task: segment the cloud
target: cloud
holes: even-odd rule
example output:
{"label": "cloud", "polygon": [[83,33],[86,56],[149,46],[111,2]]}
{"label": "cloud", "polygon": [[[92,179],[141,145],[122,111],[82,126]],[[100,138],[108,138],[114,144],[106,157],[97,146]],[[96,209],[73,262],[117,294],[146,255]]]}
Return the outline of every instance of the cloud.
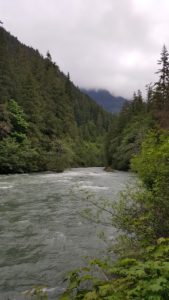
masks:
{"label": "cloud", "polygon": [[81,87],[100,88],[104,88],[108,89],[117,95],[121,95],[127,97],[131,97],[134,90],[141,89],[145,90],[145,85],[154,80],[154,73],[157,67],[156,62],[159,57],[161,49],[163,44],[169,45],[169,20],[168,16],[169,12],[169,4],[168,0],[158,1],[160,0],[96,0],[25,0],[0,0],[0,18],[4,21],[4,25],[11,33],[15,35],[24,43],[39,49],[44,56],[48,49],[51,53],[53,59],[65,73],[70,72],[71,77],[75,84]]}

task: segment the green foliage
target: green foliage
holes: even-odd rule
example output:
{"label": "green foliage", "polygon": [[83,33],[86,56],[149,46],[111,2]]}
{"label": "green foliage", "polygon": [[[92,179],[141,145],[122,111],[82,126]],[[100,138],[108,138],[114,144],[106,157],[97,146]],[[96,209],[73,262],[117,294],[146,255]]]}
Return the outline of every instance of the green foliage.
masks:
{"label": "green foliage", "polygon": [[1,140],[5,137],[9,135],[11,131],[11,127],[12,127],[10,122],[9,113],[7,109],[7,107],[6,103],[2,103],[1,105],[0,103],[0,140]]}
{"label": "green foliage", "polygon": [[[117,229],[119,233],[115,243],[109,249],[109,256],[105,261],[96,259],[92,261],[87,269],[86,268],[76,271],[76,280],[73,280],[72,273],[69,280],[74,284],[69,284],[68,288],[63,297],[66,295],[67,299],[108,299],[112,300],[125,299],[143,299],[152,300],[156,299],[165,300],[169,299],[169,241],[168,237],[169,227],[169,190],[168,186],[169,178],[169,135],[168,131],[158,131],[150,131],[142,145],[141,152],[132,159],[132,168],[137,172],[143,183],[128,188],[121,196],[120,201],[104,206],[100,207],[103,213],[110,217],[105,219]],[[117,261],[113,262],[111,256],[112,251],[117,254]]]}
{"label": "green foliage", "polygon": [[55,171],[60,172],[64,171],[64,169],[68,168],[73,165],[74,156],[73,147],[73,143],[71,143],[71,141],[62,140],[64,141],[59,140],[53,141],[52,141],[51,145],[50,150],[48,153],[48,155],[50,158],[47,163],[47,169]]}
{"label": "green foliage", "polygon": [[132,160],[132,165],[133,169],[137,172],[143,183],[148,192],[152,195],[149,202],[148,199],[143,200],[148,207],[149,204],[149,209],[152,216],[153,227],[157,238],[161,236],[168,237],[169,227],[169,189],[168,183],[169,181],[169,131],[161,132],[151,132],[145,140],[142,146],[141,153]]}
{"label": "green foliage", "polygon": [[32,147],[30,139],[27,136],[28,124],[26,120],[26,117],[23,111],[16,101],[12,100],[8,104],[6,112],[7,117],[6,118],[6,124],[3,120],[1,123],[1,127],[3,124],[3,131],[5,127],[10,129],[5,134],[1,136],[0,147],[0,173],[10,173],[36,171],[37,169],[37,165],[36,163],[38,155],[37,151]]}
{"label": "green foliage", "polygon": [[77,156],[77,164],[83,166],[104,166],[105,160],[104,146],[104,142],[102,138],[98,139],[97,138],[96,142],[88,141],[80,141],[82,142],[78,145],[77,146],[76,150]]}
{"label": "green foliage", "polygon": [[97,299],[124,300],[140,299],[151,300],[159,299],[160,300],[167,300],[169,297],[169,239],[159,239],[156,245],[147,248],[141,259],[137,259],[127,258],[118,260],[115,264],[108,261],[103,262],[97,259],[90,262],[89,267],[74,271],[69,276],[69,284],[67,290],[61,298],[61,300],[78,299],[93,300]]}
{"label": "green foliage", "polygon": [[[168,95],[169,87],[169,73],[168,52],[164,46],[159,63],[161,67],[159,71],[160,76],[159,80],[153,87],[149,86],[148,93],[148,103],[144,103],[140,91],[134,95],[132,102],[125,105],[121,113],[114,118],[107,136],[106,147],[107,164],[118,169],[126,170],[131,166],[132,170],[137,172],[140,181],[134,186],[128,188],[125,192],[121,194],[119,201],[107,204],[93,203],[98,208],[98,212],[93,215],[91,211],[88,211],[88,218],[97,222],[101,221],[105,224],[111,225],[116,228],[118,233],[115,244],[108,248],[109,257],[105,260],[94,259],[87,268],[83,268],[70,273],[68,288],[61,298],[63,300],[75,299],[94,300],[98,299],[113,300],[141,299],[150,300],[165,300],[169,299],[169,238],[168,240],[169,229],[169,131],[160,129],[161,126],[167,128],[167,122],[165,118],[164,109],[166,110],[168,118],[169,112],[169,99]],[[114,263],[111,256],[112,252],[117,255],[117,261]]]}
{"label": "green foliage", "polygon": [[169,180],[169,135],[168,131],[158,131],[152,131],[148,134],[141,147],[141,152],[134,157],[131,162],[132,170],[138,173],[139,178],[142,181],[133,187],[131,186],[122,193],[119,201],[109,205],[108,209],[112,213],[109,221],[120,233],[115,245],[111,248],[119,255],[125,255],[126,248],[130,256],[134,256],[144,252],[145,247],[150,244],[154,244],[157,239],[161,237],[168,237],[169,227],[169,188],[168,184]]}
{"label": "green foliage", "polygon": [[15,138],[11,137],[10,137],[3,139],[0,143],[0,173],[15,173],[19,172],[20,173],[32,171],[37,171],[37,168],[36,161],[38,157],[38,152],[37,154],[36,150],[31,147],[30,141],[25,138],[22,142],[18,142]]}
{"label": "green foliage", "polygon": [[169,140],[169,132],[151,131],[146,138],[142,144],[141,153],[132,159],[132,166],[133,170],[137,172],[147,188],[155,191],[159,185],[163,184],[164,181],[168,181],[169,177]]}
{"label": "green foliage", "polygon": [[[12,143],[11,138],[13,138],[13,146],[15,145],[17,149],[16,153],[10,161],[5,171],[3,166],[7,165],[7,152],[2,153],[2,160],[6,161],[0,166],[0,172],[11,172],[30,171],[35,171],[50,170],[61,171],[68,167],[84,165],[86,166],[103,165],[104,163],[103,158],[105,156],[100,153],[105,151],[100,145],[111,121],[111,115],[107,113],[93,101],[74,86],[70,79],[69,73],[67,77],[61,72],[56,64],[52,62],[52,58],[49,51],[44,59],[38,52],[22,44],[0,26],[0,144],[2,140],[1,150],[5,149],[4,144],[9,152],[9,157],[11,157],[9,145]],[[26,168],[27,162],[23,168],[18,164],[21,150],[26,153],[25,146],[22,145],[28,142],[32,150],[36,152],[38,158],[32,161],[32,167]],[[16,158],[16,163],[14,164],[14,158]],[[4,137],[8,140],[3,141]],[[88,154],[84,153],[86,149]],[[99,152],[99,158],[96,157]]]}
{"label": "green foliage", "polygon": [[126,103],[118,117],[115,117],[112,125],[107,136],[106,149],[107,165],[120,170],[128,170],[130,167],[130,159],[140,151],[140,147],[149,130],[158,128],[169,129],[169,117],[168,119],[169,111],[169,61],[168,59],[169,55],[167,50],[165,45],[162,50],[161,57],[158,63],[161,66],[157,72],[159,74],[159,78],[157,82],[153,84],[148,85],[147,92],[147,99],[143,100],[141,92],[134,93],[133,99],[130,103]]}
{"label": "green foliage", "polygon": [[115,118],[111,128],[107,136],[106,145],[107,161],[107,165],[111,165],[115,169],[124,170],[128,170],[130,167],[130,161],[131,157],[139,152],[141,144],[145,137],[149,129],[154,126],[151,114],[138,114],[136,115],[132,113],[132,116],[130,116],[131,113],[130,108],[125,107],[119,116]]}
{"label": "green foliage", "polygon": [[165,45],[164,45],[162,50],[160,60],[158,61],[158,65],[160,65],[160,69],[155,73],[158,73],[159,75],[159,79],[155,84],[155,86],[153,92],[153,97],[151,103],[152,104],[154,109],[164,110],[167,109],[168,111],[169,107],[169,62],[168,57],[169,55]]}
{"label": "green foliage", "polygon": [[11,124],[12,124],[12,129],[14,132],[21,133],[26,133],[26,132],[28,128],[28,124],[26,120],[26,117],[23,111],[19,105],[18,105],[16,101],[12,100],[10,100],[8,104],[9,115]]}

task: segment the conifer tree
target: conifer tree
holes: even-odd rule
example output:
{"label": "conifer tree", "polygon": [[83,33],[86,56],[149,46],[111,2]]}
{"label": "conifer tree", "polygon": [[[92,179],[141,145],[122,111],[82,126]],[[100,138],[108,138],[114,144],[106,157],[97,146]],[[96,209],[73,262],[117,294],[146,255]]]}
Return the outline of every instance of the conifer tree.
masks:
{"label": "conifer tree", "polygon": [[72,85],[71,87],[72,84],[71,83],[69,71],[66,78],[65,86],[65,90],[70,100],[72,100]]}
{"label": "conifer tree", "polygon": [[150,84],[146,85],[146,90],[147,94],[146,96],[147,108],[146,106],[147,110],[147,111],[151,111],[153,106],[153,99],[154,101],[153,94],[153,86],[151,82]]}
{"label": "conifer tree", "polygon": [[46,57],[51,63],[52,59],[51,55],[49,51],[47,51]]}
{"label": "conifer tree", "polygon": [[155,104],[156,108],[162,110],[167,108],[165,107],[169,107],[169,54],[167,49],[165,45],[164,45],[162,49],[160,61],[159,59],[158,64],[160,67],[158,71],[155,73],[159,74],[159,79],[155,84]]}
{"label": "conifer tree", "polygon": [[138,90],[137,95],[134,91],[133,97],[132,108],[133,113],[140,113],[141,110],[142,112],[143,106],[143,101],[142,94],[140,90]]}

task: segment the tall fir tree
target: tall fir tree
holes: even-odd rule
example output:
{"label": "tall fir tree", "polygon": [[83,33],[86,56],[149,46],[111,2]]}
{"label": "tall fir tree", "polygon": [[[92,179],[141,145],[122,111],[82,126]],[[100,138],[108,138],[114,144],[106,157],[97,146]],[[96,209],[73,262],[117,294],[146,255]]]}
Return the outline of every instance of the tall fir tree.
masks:
{"label": "tall fir tree", "polygon": [[155,105],[156,108],[162,110],[168,108],[169,108],[169,54],[167,49],[165,45],[162,47],[161,57],[158,61],[158,65],[160,65],[160,67],[156,74],[159,74],[159,79],[155,84],[155,93],[154,97]]}

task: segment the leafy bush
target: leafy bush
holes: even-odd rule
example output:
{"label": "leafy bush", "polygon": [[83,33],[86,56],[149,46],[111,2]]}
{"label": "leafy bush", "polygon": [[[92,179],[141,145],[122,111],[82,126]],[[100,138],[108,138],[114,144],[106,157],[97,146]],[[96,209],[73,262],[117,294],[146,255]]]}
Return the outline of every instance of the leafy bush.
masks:
{"label": "leafy bush", "polygon": [[132,159],[132,167],[138,174],[142,181],[138,186],[131,187],[124,192],[119,201],[106,207],[102,206],[102,211],[108,213],[110,217],[109,221],[118,230],[119,234],[115,244],[108,252],[115,251],[119,257],[114,264],[110,254],[106,261],[96,259],[92,261],[88,267],[72,272],[69,277],[69,285],[66,291],[61,298],[63,300],[75,299],[94,300],[98,299],[113,300],[143,299],[146,300],[165,300],[169,299],[169,240],[168,236],[169,230],[169,189],[168,185],[169,179],[169,133],[162,131],[150,131],[142,145],[141,152]]}
{"label": "leafy bush", "polygon": [[141,153],[132,160],[132,168],[137,172],[143,183],[148,192],[152,195],[149,202],[146,198],[143,201],[144,205],[146,205],[150,212],[151,217],[153,222],[152,226],[153,226],[156,238],[162,237],[168,237],[169,229],[169,171],[169,131],[152,131],[147,137],[143,143]]}
{"label": "leafy bush", "polygon": [[95,260],[91,261],[88,268],[77,270],[69,274],[69,285],[65,293],[62,295],[61,300],[66,300],[73,299],[77,300],[81,299],[88,300],[96,300],[100,299],[111,300],[130,300],[134,299],[139,300],[143,299],[146,300],[165,300],[169,299],[169,239],[162,238],[158,240],[156,245],[147,248],[144,255],[141,259],[137,259],[127,258],[119,260],[113,264],[108,261],[102,262],[104,261]]}
{"label": "leafy bush", "polygon": [[11,137],[10,137],[3,139],[0,143],[0,173],[21,173],[31,171],[36,171],[37,169],[36,162],[38,157],[38,153],[31,147],[30,141],[25,138],[21,143],[18,143],[15,138]]}

